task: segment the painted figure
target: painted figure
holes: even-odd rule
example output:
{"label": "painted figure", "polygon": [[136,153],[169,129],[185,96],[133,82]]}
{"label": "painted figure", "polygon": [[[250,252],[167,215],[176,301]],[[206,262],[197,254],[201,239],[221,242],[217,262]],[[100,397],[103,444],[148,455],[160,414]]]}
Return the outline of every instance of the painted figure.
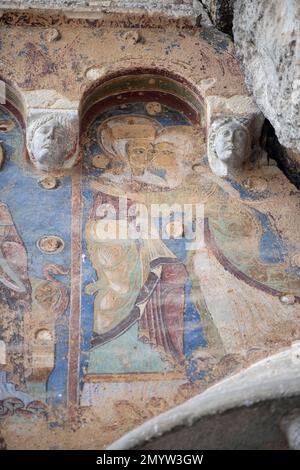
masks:
{"label": "painted figure", "polygon": [[55,264],[46,264],[43,268],[43,274],[45,279],[31,279],[32,287],[32,307],[29,319],[27,323],[26,340],[30,345],[30,352],[27,364],[27,375],[31,381],[40,382],[46,382],[55,365],[55,357],[56,333],[55,329],[57,321],[65,312],[69,303],[69,293],[68,288],[54,277],[56,275],[64,276],[68,273],[63,267]]}
{"label": "painted figure", "polygon": [[[191,168],[189,160],[194,149],[192,137],[196,133],[187,126],[177,126],[176,133],[173,127],[163,129],[155,119],[138,116],[117,116],[103,122],[98,130],[99,144],[111,161],[110,168],[92,184],[97,191],[86,228],[86,236],[90,258],[97,273],[98,280],[85,288],[87,293],[96,295],[94,303],[94,337],[91,344],[95,347],[117,337],[138,321],[139,327],[139,338],[156,348],[168,362],[179,365],[184,363],[183,326],[184,302],[185,302],[184,289],[187,278],[186,268],[159,237],[153,238],[150,234],[158,230],[152,226],[148,227],[149,235],[136,240],[105,240],[99,236],[101,221],[104,217],[103,208],[108,204],[115,208],[118,222],[128,214],[120,214],[118,207],[119,197],[129,194],[128,205],[129,213],[136,201],[147,205],[147,192],[173,188],[179,184]],[[166,171],[159,175],[162,166]],[[136,216],[131,215],[133,223]],[[103,223],[107,224],[107,216]]]}
{"label": "painted figure", "polygon": [[144,184],[149,190],[156,191],[163,189],[170,189],[179,186],[191,170],[192,162],[199,158],[199,130],[189,126],[177,126],[163,127],[153,118],[133,115],[129,116],[116,116],[103,122],[98,130],[98,141],[101,147],[105,151],[106,163],[106,170],[102,177],[113,183],[122,183],[123,187],[129,190],[134,187],[134,183]]}
{"label": "painted figure", "polygon": [[[118,205],[118,198],[108,194],[109,187],[106,192],[98,193],[95,198],[89,221],[86,227],[86,235],[90,257],[97,273],[98,281],[87,286],[85,291],[90,294],[96,293],[94,304],[94,337],[92,341],[93,346],[100,345],[117,337],[132,326],[135,322],[139,321],[139,335],[143,340],[160,349],[166,359],[172,362],[182,363],[184,359],[183,354],[183,321],[184,299],[184,285],[187,277],[185,268],[176,257],[163,243],[160,239],[154,240],[106,240],[98,237],[100,217],[99,210],[103,204]],[[118,223],[122,222],[122,216],[118,215]],[[173,303],[176,295],[176,310]],[[130,209],[132,202],[128,200]]]}
{"label": "painted figure", "polygon": [[0,288],[1,302],[0,306],[1,312],[1,339],[5,342],[6,348],[6,360],[5,369],[9,374],[10,380],[17,385],[23,385],[25,381],[25,373],[24,366],[25,356],[24,333],[24,317],[29,313],[31,298],[31,287],[28,276],[27,259],[27,254],[24,246],[17,232],[9,211],[5,204],[0,203]]}
{"label": "painted figure", "polygon": [[[209,172],[205,163],[199,159],[198,172],[193,178],[189,171],[191,163],[194,159],[190,152],[193,133],[185,133],[186,141],[191,135],[189,145],[184,144],[185,154],[180,145],[183,140],[181,129],[172,127],[156,130],[145,146],[148,151],[142,151],[143,171],[138,175],[133,175],[126,150],[134,147],[128,144],[128,140],[136,136],[137,129],[131,134],[129,125],[123,128],[127,138],[121,144],[118,139],[111,139],[109,149],[113,146],[126,149],[121,155],[127,167],[127,176],[122,175],[119,180],[106,171],[93,187],[111,195],[127,195],[134,201],[144,202],[143,191],[148,191],[147,201],[154,200],[148,195],[156,187],[143,181],[137,187],[137,182],[148,170],[149,174],[154,168],[165,168],[164,176],[158,176],[166,181],[164,187],[161,183],[160,188],[177,189],[173,200],[185,202],[186,193],[180,196],[180,185],[185,179],[178,178],[179,184],[173,186],[168,184],[172,179],[172,172],[168,168],[168,159],[166,155],[172,153],[178,157],[172,159],[179,173],[179,168],[185,168],[189,187],[189,201],[204,202],[207,221],[207,243],[205,247],[195,252],[191,257],[194,268],[195,282],[199,284],[203,301],[202,319],[206,325],[206,336],[209,340],[209,350],[219,358],[223,354],[247,354],[252,351],[268,349],[270,339],[280,325],[285,324],[287,329],[298,329],[297,311],[298,307],[299,279],[286,265],[284,253],[288,251],[281,241],[275,226],[280,219],[279,215],[272,211],[273,216],[270,220],[266,212],[272,210],[268,200],[256,203],[252,196],[242,199],[240,193],[229,182],[217,178]],[[240,170],[250,157],[251,149],[250,135],[246,121],[229,118],[215,120],[210,137],[212,141],[218,171],[224,176],[238,175]],[[286,305],[279,300],[282,292],[296,296],[295,305]],[[152,252],[151,240],[145,240],[142,245],[146,252]],[[142,332],[145,317],[141,316],[139,323]],[[122,118],[111,118],[116,127]],[[120,160],[120,156],[116,151],[114,157],[115,161]],[[105,149],[104,139],[100,137],[101,147]],[[211,279],[218,279],[219,289]],[[140,254],[136,254],[136,261],[140,260]],[[250,302],[251,297],[257,299],[254,303]],[[116,184],[117,180],[121,183],[117,189]],[[102,136],[100,127],[97,135]],[[165,304],[161,298],[160,306]],[[297,240],[293,236],[293,240],[297,245]],[[167,154],[162,153],[167,148]],[[160,165],[153,164],[160,161]],[[107,181],[105,190],[103,185]]]}

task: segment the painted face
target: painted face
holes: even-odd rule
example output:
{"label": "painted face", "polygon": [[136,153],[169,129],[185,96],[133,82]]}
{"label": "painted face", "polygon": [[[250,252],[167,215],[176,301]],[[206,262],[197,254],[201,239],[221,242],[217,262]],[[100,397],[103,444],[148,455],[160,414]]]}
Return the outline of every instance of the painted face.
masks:
{"label": "painted face", "polygon": [[226,162],[232,161],[232,163],[242,163],[248,155],[249,147],[249,138],[247,130],[237,123],[233,122],[228,124],[221,126],[217,132],[215,140],[215,148],[218,158],[223,161]]}
{"label": "painted face", "polygon": [[133,141],[128,143],[127,150],[128,159],[133,173],[135,175],[143,175],[145,169],[147,165],[148,157],[148,147],[146,143],[137,141]]}
{"label": "painted face", "polygon": [[148,153],[148,160],[151,161],[154,166],[158,168],[171,168],[176,167],[176,149],[174,144],[167,142],[160,142],[150,146]]}
{"label": "painted face", "polygon": [[50,169],[62,166],[66,152],[66,140],[67,138],[65,130],[62,125],[54,120],[52,120],[38,128],[35,132],[32,140],[31,149],[36,164],[42,168]]}

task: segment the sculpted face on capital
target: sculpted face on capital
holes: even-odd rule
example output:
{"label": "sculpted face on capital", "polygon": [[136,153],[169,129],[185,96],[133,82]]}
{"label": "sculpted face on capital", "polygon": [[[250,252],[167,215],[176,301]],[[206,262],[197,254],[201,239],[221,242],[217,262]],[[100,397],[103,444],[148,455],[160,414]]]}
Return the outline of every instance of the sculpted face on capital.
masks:
{"label": "sculpted face on capital", "polygon": [[230,118],[221,118],[214,121],[210,131],[209,160],[210,166],[213,172],[219,176],[227,176],[240,170],[248,159],[251,151],[251,140],[248,128],[241,122],[237,119],[229,117]]}
{"label": "sculpted face on capital", "polygon": [[63,127],[59,123],[52,119],[49,123],[41,126],[35,131],[31,146],[32,154],[37,165],[46,169],[55,168],[62,166],[67,149],[66,148],[66,133]]}
{"label": "sculpted face on capital", "polygon": [[76,137],[74,132],[71,128],[71,125],[66,119],[59,116],[45,116],[38,119],[32,123],[29,129],[29,134],[27,143],[31,162],[33,163],[35,167],[41,170],[49,171],[59,169],[64,166],[66,161],[70,156],[70,152],[76,149]]}
{"label": "sculpted face on capital", "polygon": [[230,163],[237,165],[243,162],[245,158],[249,152],[249,138],[247,129],[241,126],[239,123],[233,121],[229,123],[221,126],[218,130],[216,134],[215,141],[215,150],[218,157],[221,161]]}

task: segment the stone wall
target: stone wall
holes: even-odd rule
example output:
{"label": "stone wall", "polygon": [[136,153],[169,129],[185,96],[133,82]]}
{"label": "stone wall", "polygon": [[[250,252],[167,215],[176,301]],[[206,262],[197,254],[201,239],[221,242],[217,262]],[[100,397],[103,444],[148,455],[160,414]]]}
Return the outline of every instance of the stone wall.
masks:
{"label": "stone wall", "polygon": [[268,121],[265,127],[266,132],[265,139],[266,147],[269,157],[274,158],[279,166],[296,186],[300,187],[300,60],[300,3],[296,0],[266,0],[253,2],[248,0],[235,0],[233,29],[236,52],[239,59],[248,89],[252,93],[257,104]]}
{"label": "stone wall", "polygon": [[233,9],[235,0],[197,0],[204,8],[207,11],[212,22],[217,28],[226,33],[231,35],[232,31]]}
{"label": "stone wall", "polygon": [[147,26],[150,26],[152,21],[159,19],[161,24],[167,21],[171,21],[178,26],[180,21],[182,26],[194,26],[199,24],[208,26],[212,25],[207,12],[198,0],[140,0],[136,1],[124,0],[75,0],[71,1],[65,0],[4,0],[0,5],[0,15],[6,12],[11,12],[19,10],[29,12],[34,10],[46,12],[53,15],[59,13],[64,15],[68,18],[76,18],[92,20],[98,19],[105,20],[109,22],[113,21],[116,16],[129,17],[128,23],[132,26],[136,26],[142,24],[136,19],[142,16],[147,18]]}
{"label": "stone wall", "polygon": [[98,11],[100,12],[109,9],[109,11],[140,10],[150,12],[162,12],[174,15],[190,16],[195,14],[195,10],[193,4],[193,0],[165,0],[161,1],[145,0],[132,1],[128,0],[75,0],[71,1],[65,0],[11,0],[9,1],[3,1],[1,7],[3,9],[9,8],[10,9],[20,9],[33,8],[53,10],[54,9],[62,9],[68,11]]}
{"label": "stone wall", "polygon": [[271,123],[281,144],[287,148],[300,153],[300,38],[299,34],[300,28],[300,5],[298,0],[266,0],[255,2],[248,0],[237,0],[235,4],[234,25],[234,36],[237,55],[241,63],[247,85],[265,116]]}

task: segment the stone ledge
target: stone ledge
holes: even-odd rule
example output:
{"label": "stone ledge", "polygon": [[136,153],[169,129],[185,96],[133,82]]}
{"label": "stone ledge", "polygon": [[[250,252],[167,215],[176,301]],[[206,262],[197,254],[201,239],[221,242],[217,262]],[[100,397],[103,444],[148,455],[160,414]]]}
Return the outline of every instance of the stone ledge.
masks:
{"label": "stone ledge", "polygon": [[33,9],[53,11],[61,10],[68,13],[73,12],[85,14],[91,13],[93,15],[109,10],[110,13],[119,12],[137,11],[150,13],[152,12],[166,14],[173,16],[197,16],[198,6],[194,7],[194,0],[175,0],[151,1],[141,0],[137,1],[119,0],[96,0],[92,1],[78,0],[69,1],[65,0],[19,0],[11,1],[3,0],[1,7],[2,10],[13,10],[20,9],[24,10]]}
{"label": "stone ledge", "polygon": [[6,13],[17,13],[21,10],[27,13],[32,12],[42,13],[50,15],[59,14],[71,19],[96,20],[108,19],[115,17],[133,16],[137,17],[147,15],[149,20],[158,21],[159,23],[168,22],[184,21],[187,26],[194,26],[200,23],[204,26],[211,26],[211,22],[206,11],[197,0],[140,0],[136,1],[122,0],[74,0],[70,1],[64,0],[5,0],[1,3],[0,18]]}

